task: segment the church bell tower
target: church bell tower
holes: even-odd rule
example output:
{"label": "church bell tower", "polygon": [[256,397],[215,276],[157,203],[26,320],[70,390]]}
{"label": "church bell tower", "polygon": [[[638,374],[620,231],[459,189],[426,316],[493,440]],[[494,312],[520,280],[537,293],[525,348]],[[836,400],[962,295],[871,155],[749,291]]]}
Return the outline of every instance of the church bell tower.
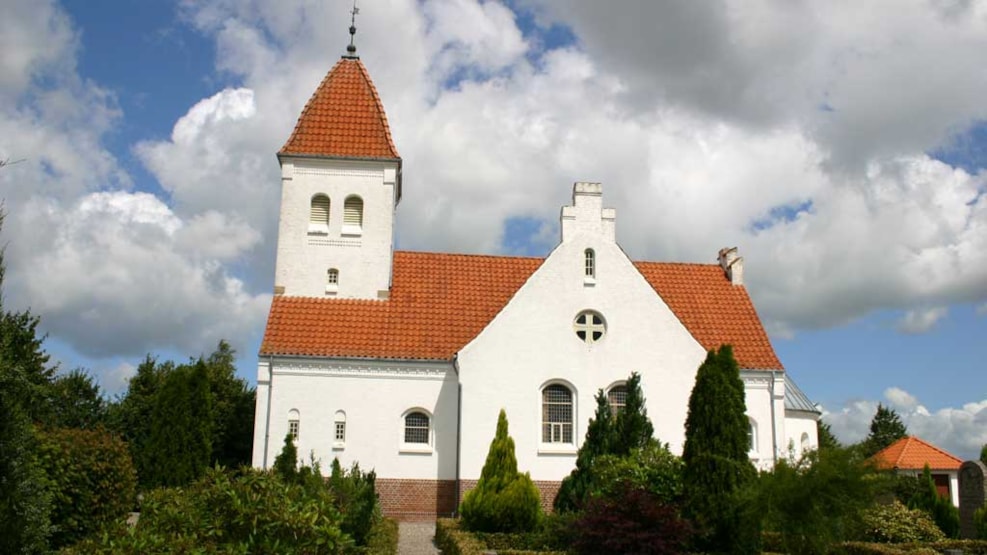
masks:
{"label": "church bell tower", "polygon": [[282,190],[274,289],[275,295],[361,299],[388,298],[391,279],[394,213],[401,196],[401,159],[393,142],[384,110],[376,89],[351,40],[347,52],[327,74],[305,106],[290,137],[278,153],[282,174]]}

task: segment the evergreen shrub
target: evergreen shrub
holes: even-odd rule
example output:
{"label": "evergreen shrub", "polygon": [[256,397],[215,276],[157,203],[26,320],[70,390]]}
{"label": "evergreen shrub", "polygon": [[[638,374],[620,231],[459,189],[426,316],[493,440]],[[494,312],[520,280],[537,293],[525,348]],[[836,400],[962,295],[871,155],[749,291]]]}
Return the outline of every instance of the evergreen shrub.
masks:
{"label": "evergreen shrub", "polygon": [[930,515],[936,524],[948,538],[957,538],[959,534],[959,512],[949,499],[939,495],[932,478],[929,466],[925,465],[922,475],[918,480],[920,486],[917,491],[907,503],[908,507],[914,509],[919,509]]}
{"label": "evergreen shrub", "polygon": [[276,457],[272,467],[273,472],[287,481],[294,481],[298,476],[298,453],[292,437],[290,433],[285,435],[283,447],[281,451]]}
{"label": "evergreen shrub", "polygon": [[[349,471],[342,469],[338,459],[334,459],[327,485],[332,493],[337,507],[342,516],[341,529],[356,541],[357,545],[366,545],[376,523],[382,520],[382,516],[378,497],[375,487],[375,474],[374,470],[364,473],[355,462]],[[313,466],[315,473],[321,481],[321,476],[317,466]]]}
{"label": "evergreen shrub", "polygon": [[136,502],[137,476],[125,442],[103,429],[89,430],[65,428],[42,431],[40,435],[40,461],[47,477],[47,485],[53,500],[51,519],[53,529],[50,546],[56,548],[76,542],[113,521],[123,521]]}
{"label": "evergreen shrub", "polygon": [[589,495],[593,497],[619,498],[627,489],[637,489],[647,491],[653,494],[663,503],[674,503],[680,501],[682,493],[682,480],[683,464],[681,459],[673,454],[666,445],[652,442],[643,448],[635,448],[626,456],[604,455],[594,459],[590,473],[592,477]]}
{"label": "evergreen shrub", "polygon": [[974,525],[978,539],[987,540],[987,505],[976,510],[973,517]]}
{"label": "evergreen shrub", "polygon": [[509,435],[506,413],[502,409],[499,415],[496,434],[492,442],[477,486],[466,494],[460,508],[464,528],[471,531],[496,532],[527,532],[535,529],[541,516],[540,495],[529,474],[518,472],[513,439]]}
{"label": "evergreen shrub", "polygon": [[880,504],[863,511],[860,523],[862,527],[859,534],[861,540],[882,543],[931,542],[944,540],[945,536],[929,515],[924,511],[917,509],[910,509],[895,499],[889,504]]}

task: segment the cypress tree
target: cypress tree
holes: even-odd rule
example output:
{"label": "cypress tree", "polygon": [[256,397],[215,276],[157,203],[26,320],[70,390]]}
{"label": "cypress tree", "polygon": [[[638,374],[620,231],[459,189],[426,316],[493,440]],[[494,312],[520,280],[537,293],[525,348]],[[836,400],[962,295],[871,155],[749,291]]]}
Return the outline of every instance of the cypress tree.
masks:
{"label": "cypress tree", "polygon": [[740,492],[756,478],[756,472],[749,459],[747,439],[748,421],[746,417],[743,384],[730,345],[724,345],[717,351],[711,349],[697,372],[695,385],[690,396],[683,455],[685,511],[697,528],[697,549],[701,551],[739,553],[755,553],[759,547],[759,524],[745,509],[739,498]]}
{"label": "cypress tree", "polygon": [[496,434],[492,442],[477,486],[466,494],[460,508],[464,527],[469,530],[488,532],[525,532],[533,530],[538,523],[541,513],[539,494],[528,473],[518,473],[514,442],[508,432],[508,421],[503,408],[499,414]]}
{"label": "cypress tree", "polygon": [[570,474],[564,478],[552,505],[557,512],[564,512],[578,510],[581,506],[588,492],[591,479],[590,470],[595,459],[599,456],[611,453],[617,439],[613,415],[606,395],[601,388],[595,397],[597,404],[595,415],[589,422],[585,439],[577,454],[576,466]]}
{"label": "cypress tree", "polygon": [[212,409],[211,396],[205,365],[200,359],[196,364],[177,368],[166,376],[159,392],[155,395],[150,434],[145,452],[147,477],[145,482],[152,486],[183,486],[198,478],[210,464],[212,429]]}
{"label": "cypress tree", "polygon": [[632,449],[644,448],[653,441],[653,426],[647,415],[644,396],[640,386],[640,375],[636,372],[631,374],[626,384],[627,394],[625,405],[617,414],[614,425],[613,443],[611,453],[620,456],[628,456]]}
{"label": "cypress tree", "polygon": [[[287,481],[292,481],[298,474],[298,460],[297,450],[291,432],[285,435],[283,448],[275,459],[273,466],[273,471]],[[339,465],[338,459],[334,459],[332,470],[332,476],[336,478],[337,470],[342,477],[342,471]]]}

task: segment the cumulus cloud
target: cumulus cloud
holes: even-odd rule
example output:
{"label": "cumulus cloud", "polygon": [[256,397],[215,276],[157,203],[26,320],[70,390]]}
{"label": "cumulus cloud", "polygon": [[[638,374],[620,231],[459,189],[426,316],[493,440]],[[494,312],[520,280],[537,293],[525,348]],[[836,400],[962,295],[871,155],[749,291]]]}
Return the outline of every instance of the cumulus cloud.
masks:
{"label": "cumulus cloud", "polygon": [[[987,443],[987,399],[966,403],[959,407],[947,407],[933,411],[928,410],[915,396],[897,387],[891,387],[884,392],[884,404],[892,408],[899,414],[909,433],[939,446],[964,460],[977,459],[982,446]],[[869,400],[855,400],[833,410],[824,409],[823,420],[830,424],[835,435],[844,443],[855,443],[867,437],[870,423],[877,409],[878,402]]]}

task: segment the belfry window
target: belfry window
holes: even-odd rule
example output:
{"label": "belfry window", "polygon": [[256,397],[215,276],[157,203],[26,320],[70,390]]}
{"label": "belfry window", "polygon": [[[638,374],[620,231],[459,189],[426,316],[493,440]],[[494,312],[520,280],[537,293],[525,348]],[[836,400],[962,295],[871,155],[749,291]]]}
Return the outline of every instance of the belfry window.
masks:
{"label": "belfry window", "polygon": [[592,344],[601,340],[605,334],[606,330],[606,325],[602,315],[594,311],[583,311],[578,314],[573,324],[575,333],[579,339],[588,344]]}
{"label": "belfry window", "polygon": [[346,431],[346,416],[344,411],[336,411],[334,418],[334,428],[333,447],[340,448],[345,445]]}
{"label": "belfry window", "polygon": [[328,227],[330,215],[330,200],[328,196],[320,193],[312,197],[311,202],[310,211],[309,234],[328,234]]}
{"label": "belfry window", "polygon": [[358,196],[351,196],[346,198],[344,205],[343,228],[343,233],[348,234],[358,234],[362,232],[363,216],[363,200]]}
{"label": "belfry window", "polygon": [[593,249],[586,249],[584,252],[584,274],[586,278],[592,279],[596,277],[596,268],[595,253]]}

